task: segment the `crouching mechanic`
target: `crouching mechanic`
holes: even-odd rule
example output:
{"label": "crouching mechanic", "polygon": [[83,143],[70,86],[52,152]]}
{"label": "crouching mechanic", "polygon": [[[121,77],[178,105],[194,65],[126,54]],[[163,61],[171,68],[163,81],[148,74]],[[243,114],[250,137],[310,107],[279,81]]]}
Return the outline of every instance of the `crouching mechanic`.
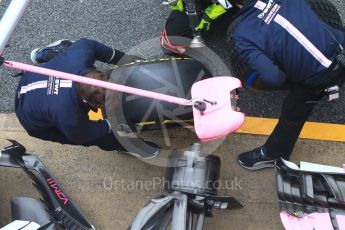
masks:
{"label": "crouching mechanic", "polygon": [[[160,36],[161,46],[164,52],[168,54],[176,54],[180,55],[185,54],[190,44],[190,40],[197,34],[201,34],[209,30],[212,21],[218,18],[222,15],[226,13],[228,9],[232,8],[233,5],[227,0],[211,1],[213,0],[168,0],[169,7],[172,11],[169,16],[167,20],[164,28]],[[191,9],[192,11],[196,10],[196,12],[201,14],[200,22],[192,22],[196,19],[190,20],[194,17],[196,17],[195,12],[187,12],[191,10],[186,8],[190,4],[192,5]],[[193,16],[190,19],[189,14]]]}
{"label": "crouching mechanic", "polygon": [[[122,146],[111,130],[110,123],[106,120],[94,121],[90,121],[87,114],[90,110],[96,110],[105,104],[105,89],[56,78],[52,76],[49,77],[33,73],[27,72],[23,74],[19,83],[15,100],[15,109],[17,117],[22,125],[31,136],[41,139],[65,144],[89,146],[97,146],[104,150],[111,150],[126,151],[125,146]],[[87,39],[81,39],[73,43],[68,40],[61,40],[51,44],[44,48],[33,50],[31,58],[34,63],[44,63],[39,66],[46,68],[61,71],[72,74],[81,75],[89,78],[106,81],[109,77],[103,72],[98,70],[93,66],[96,60],[107,63],[118,64],[121,60],[129,57],[122,52],[109,47],[96,41]],[[157,155],[159,151],[159,147],[154,143],[146,141],[145,149],[143,153],[133,153],[140,156],[151,157]]]}
{"label": "crouching mechanic", "polygon": [[250,0],[240,2],[244,5],[240,12],[241,20],[231,35],[234,40],[236,49],[249,65],[257,72],[260,79],[267,86],[278,86],[286,82],[290,85],[289,92],[283,103],[278,124],[264,145],[248,152],[243,153],[238,156],[239,164],[250,171],[268,167],[273,167],[275,160],[281,157],[288,159],[292,152],[304,124],[310,115],[316,103],[328,94],[330,98],[337,96],[336,88],[341,86],[345,80],[344,61],[344,53],[343,48],[345,44],[344,32],[334,28],[321,20],[304,0]]}

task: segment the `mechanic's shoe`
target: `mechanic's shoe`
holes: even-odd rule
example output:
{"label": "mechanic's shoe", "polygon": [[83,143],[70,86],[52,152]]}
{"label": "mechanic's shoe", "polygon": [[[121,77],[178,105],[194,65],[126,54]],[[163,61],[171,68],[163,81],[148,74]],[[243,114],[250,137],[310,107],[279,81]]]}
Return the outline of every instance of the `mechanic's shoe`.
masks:
{"label": "mechanic's shoe", "polygon": [[133,142],[128,150],[122,151],[118,151],[121,153],[126,153],[131,155],[137,158],[147,160],[151,159],[157,156],[160,152],[160,146],[157,144],[153,142],[149,141],[140,140],[140,144],[139,142]]}
{"label": "mechanic's shoe", "polygon": [[35,64],[37,64],[47,62],[52,59],[58,54],[69,47],[69,46],[73,44],[73,41],[68,40],[64,39],[65,40],[60,40],[50,44],[48,46],[41,48],[34,49],[31,53],[30,58],[31,56],[31,61]]}
{"label": "mechanic's shoe", "polygon": [[249,170],[257,170],[265,168],[273,168],[275,163],[276,159],[272,159],[267,156],[265,146],[260,146],[262,147],[255,148],[254,150],[242,153],[238,155],[238,161],[241,166]]}

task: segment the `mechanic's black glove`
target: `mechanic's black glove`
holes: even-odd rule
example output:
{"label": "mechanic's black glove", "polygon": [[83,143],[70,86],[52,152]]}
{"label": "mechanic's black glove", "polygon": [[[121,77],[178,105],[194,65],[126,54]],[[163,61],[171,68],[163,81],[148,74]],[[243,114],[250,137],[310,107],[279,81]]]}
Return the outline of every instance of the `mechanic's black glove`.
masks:
{"label": "mechanic's black glove", "polygon": [[115,49],[113,49],[115,53],[114,55],[113,53],[114,57],[113,56],[112,60],[109,61],[109,64],[112,64],[117,65],[120,60],[125,54],[125,53],[119,50]]}
{"label": "mechanic's black glove", "polygon": [[115,54],[113,59],[108,63],[110,64],[119,65],[123,65],[127,64],[136,60],[141,60],[143,59],[139,57],[134,55],[128,55],[123,52],[119,50],[113,49],[115,50]]}
{"label": "mechanic's black glove", "polygon": [[0,67],[5,61],[5,57],[4,59],[1,55],[0,57]]}

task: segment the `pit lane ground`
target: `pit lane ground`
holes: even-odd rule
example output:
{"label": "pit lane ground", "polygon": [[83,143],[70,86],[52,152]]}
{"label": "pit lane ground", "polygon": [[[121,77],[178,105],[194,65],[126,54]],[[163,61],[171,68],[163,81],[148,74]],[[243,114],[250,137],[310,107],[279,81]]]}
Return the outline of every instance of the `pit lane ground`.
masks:
{"label": "pit lane ground", "polygon": [[[18,122],[14,114],[0,114],[0,127],[1,147],[6,146],[6,138],[14,139],[26,146],[29,152],[38,154],[68,193],[97,229],[112,230],[118,230],[127,229],[136,214],[145,204],[148,200],[164,193],[163,188],[164,168],[146,163],[129,156],[112,152],[102,151],[95,147],[86,148],[45,142],[28,136]],[[226,138],[215,152],[221,159],[221,183],[219,194],[228,194],[234,196],[244,205],[243,209],[233,210],[224,212],[214,211],[214,217],[206,219],[205,229],[237,229],[241,230],[268,229],[283,229],[279,217],[278,201],[276,196],[274,170],[270,169],[254,172],[250,172],[241,168],[236,161],[237,154],[246,151],[262,144],[268,136],[237,133]],[[294,163],[302,160],[332,165],[341,167],[344,162],[345,142],[303,139],[299,139],[291,159]],[[9,199],[14,196],[26,196],[39,197],[26,174],[21,170],[16,169],[0,168],[0,211],[0,227],[10,221]],[[190,130],[178,128],[169,130],[175,148],[188,146],[195,140],[190,134]],[[165,140],[159,131],[149,131],[143,134],[146,138],[154,140],[163,145]],[[247,129],[245,124],[243,130]]]}

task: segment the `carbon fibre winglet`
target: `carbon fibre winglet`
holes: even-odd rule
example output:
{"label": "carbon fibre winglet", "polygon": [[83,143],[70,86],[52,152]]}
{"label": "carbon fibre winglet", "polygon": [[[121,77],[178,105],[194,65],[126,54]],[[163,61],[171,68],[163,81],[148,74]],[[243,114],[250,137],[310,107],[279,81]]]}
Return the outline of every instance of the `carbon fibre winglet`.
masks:
{"label": "carbon fibre winglet", "polygon": [[94,227],[78,208],[59,184],[52,174],[36,154],[27,153],[25,147],[13,140],[8,140],[13,144],[0,151],[0,166],[18,168],[22,168],[30,177],[34,181],[34,185],[41,194],[49,210],[49,211],[55,222],[65,229],[76,229],[80,230],[89,229],[95,229]]}

